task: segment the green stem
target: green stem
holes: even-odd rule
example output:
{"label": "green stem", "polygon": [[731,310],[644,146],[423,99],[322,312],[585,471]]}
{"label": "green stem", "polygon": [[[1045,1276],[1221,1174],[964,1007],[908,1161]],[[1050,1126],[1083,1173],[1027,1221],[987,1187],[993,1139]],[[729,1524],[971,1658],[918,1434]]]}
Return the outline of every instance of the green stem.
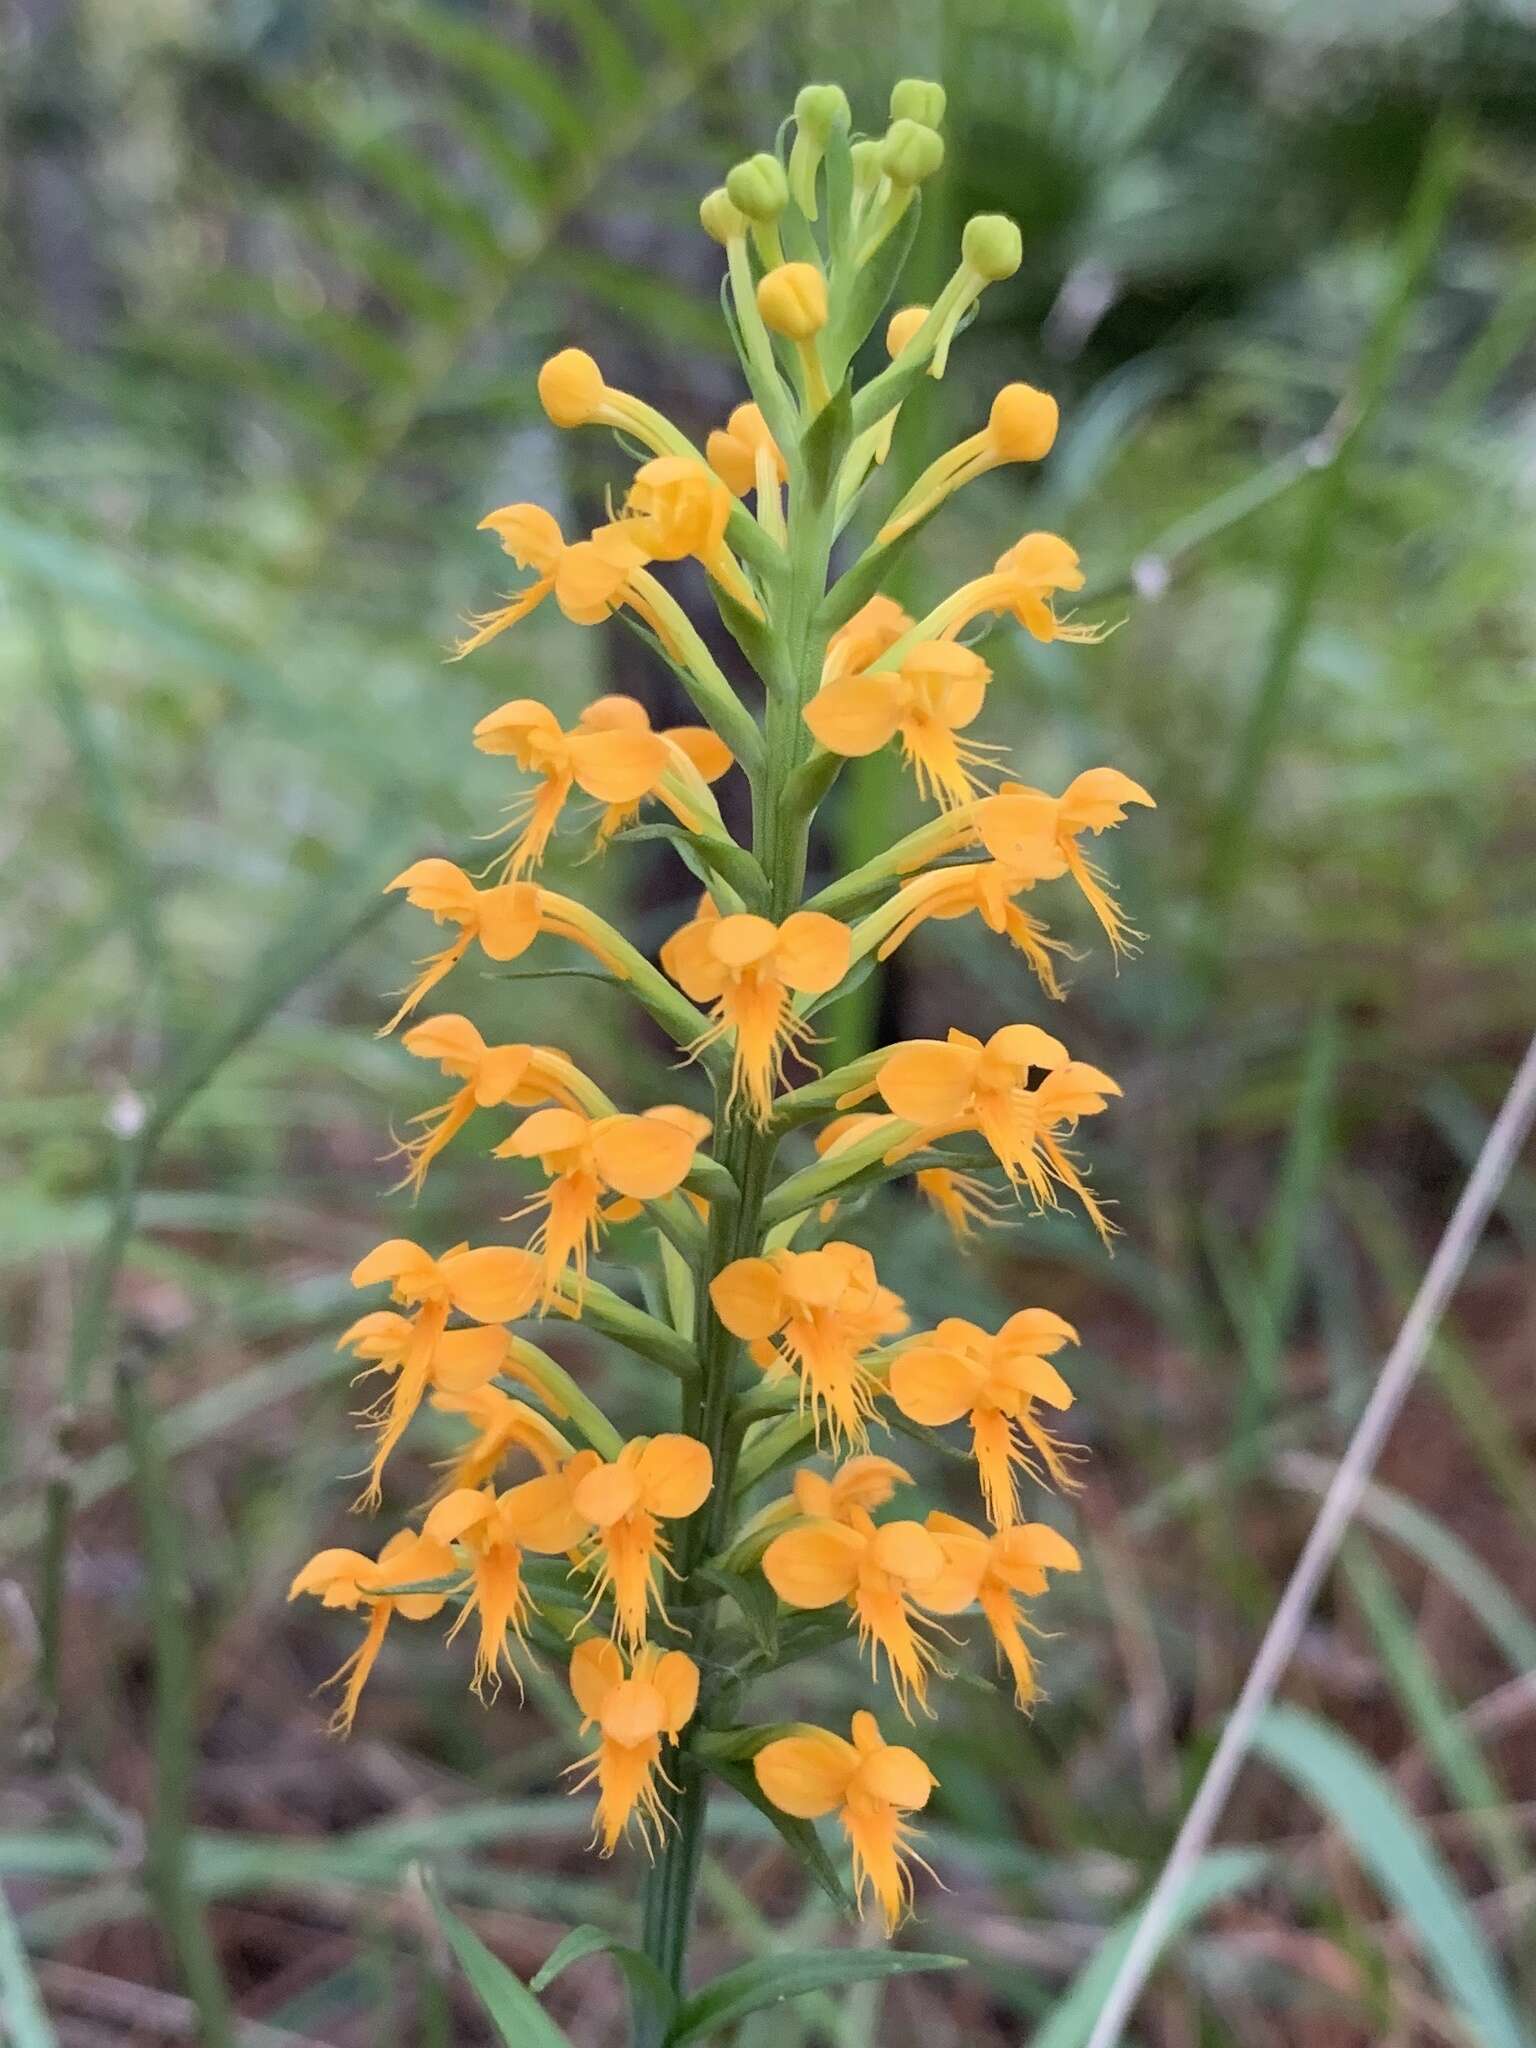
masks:
{"label": "green stem", "polygon": [[[716,1077],[717,1156],[740,1192],[735,1206],[712,1205],[704,1268],[697,1287],[697,1382],[683,1391],[682,1426],[708,1445],[715,1465],[712,1495],[683,1531],[675,1558],[681,1581],[675,1610],[703,1673],[698,1711],[678,1757],[677,1789],[668,1796],[668,1836],[647,1877],[641,1909],[644,1950],[673,1985],[681,1990],[703,1841],[709,1783],[696,1746],[720,1713],[725,1674],[709,1669],[719,1595],[695,1579],[698,1567],[726,1546],[736,1505],[735,1473],[743,1434],[735,1425],[739,1346],[715,1314],[707,1282],[733,1260],[759,1252],[778,1131],[755,1124],[743,1107],[728,1109],[728,1082]],[[800,904],[804,890],[811,808],[786,802],[786,793],[812,746],[802,707],[819,683],[828,630],[820,621],[834,535],[836,459],[812,465],[802,455],[792,468],[788,566],[763,677],[767,698],[762,763],[754,779],[753,852],[770,884],[767,914],[778,923]]]}
{"label": "green stem", "polygon": [[161,1925],[174,1950],[186,1992],[199,2015],[198,2038],[208,2048],[233,2048],[234,2018],[213,1941],[190,1875],[188,1821],[189,1783],[195,1752],[196,1706],[188,1611],[189,1594],[174,1502],[168,1493],[163,1461],[148,1401],[135,1367],[119,1367],[116,1395],[120,1423],[132,1466],[146,1564],[154,1661],[153,1700],[154,1795],[148,1828],[146,1874]]}

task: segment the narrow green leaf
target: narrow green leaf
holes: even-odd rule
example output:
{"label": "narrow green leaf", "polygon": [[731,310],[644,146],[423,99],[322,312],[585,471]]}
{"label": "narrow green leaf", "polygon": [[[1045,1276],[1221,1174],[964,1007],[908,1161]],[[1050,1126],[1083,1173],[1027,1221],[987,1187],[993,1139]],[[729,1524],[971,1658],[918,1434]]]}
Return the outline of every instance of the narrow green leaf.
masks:
{"label": "narrow green leaf", "polygon": [[608,1954],[626,1980],[636,2035],[643,2039],[660,2039],[676,2017],[678,1998],[653,1961],[639,1950],[616,1941],[613,1936],[595,1925],[587,1924],[573,1929],[561,1940],[531,1981],[530,1990],[541,1993],[569,1966],[594,1954]]}
{"label": "narrow green leaf", "polygon": [[964,1957],[894,1950],[825,1950],[758,1958],[715,1980],[686,2001],[665,2041],[665,2048],[687,2048],[687,2044],[715,2040],[720,2032],[749,2014],[819,1990],[905,1974],[965,1967]]}
{"label": "narrow green leaf", "polygon": [[1270,1708],[1255,1731],[1254,1749],[1327,1812],[1354,1849],[1382,1894],[1393,1903],[1415,1933],[1449,2006],[1464,2015],[1480,2048],[1531,2048],[1532,2038],[1519,2016],[1483,1932],[1437,1851],[1373,1761],[1345,1736],[1302,1709],[1284,1705]]}
{"label": "narrow green leaf", "polygon": [[56,2037],[48,2019],[14,1919],[4,1894],[0,1891],[0,2022],[0,2034],[16,2048],[57,2048]]}
{"label": "narrow green leaf", "polygon": [[[1030,2042],[1030,2048],[1078,2048],[1088,2037],[1104,1999],[1119,1970],[1141,1916],[1139,1910],[1123,1919],[1105,1938],[1063,1997],[1048,2011]],[[1259,1851],[1234,1849],[1211,1852],[1194,1866],[1174,1902],[1163,1941],[1163,1949],[1222,1900],[1256,1882],[1269,1866],[1269,1859]]]}
{"label": "narrow green leaf", "polygon": [[568,2036],[551,2020],[531,1992],[443,1903],[435,1888],[428,1882],[427,1895],[435,1917],[478,1998],[507,2048],[572,2048]]}
{"label": "narrow green leaf", "polygon": [[[1467,1606],[1506,1658],[1517,1676],[1536,1669],[1536,1624],[1499,1578],[1450,1528],[1413,1502],[1377,1481],[1363,1491],[1356,1519],[1396,1541],[1443,1581]],[[1279,1461],[1278,1470],[1285,1483],[1322,1495],[1336,1470],[1332,1461],[1304,1452],[1287,1452]]]}
{"label": "narrow green leaf", "polygon": [[1382,1662],[1407,1718],[1446,1789],[1472,1821],[1503,1884],[1518,1887],[1528,1874],[1521,1839],[1506,1810],[1507,1798],[1455,1706],[1446,1695],[1398,1593],[1366,1540],[1352,1534],[1344,1546],[1340,1563],[1376,1643]]}

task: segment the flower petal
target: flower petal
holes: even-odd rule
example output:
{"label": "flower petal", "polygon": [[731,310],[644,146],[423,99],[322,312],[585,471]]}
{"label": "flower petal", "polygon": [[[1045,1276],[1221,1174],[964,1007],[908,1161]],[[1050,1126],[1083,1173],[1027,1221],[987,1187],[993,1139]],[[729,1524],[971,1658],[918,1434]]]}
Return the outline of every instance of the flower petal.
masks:
{"label": "flower petal", "polygon": [[907,696],[899,677],[892,674],[850,675],[824,685],[804,707],[803,718],[817,740],[832,753],[849,758],[867,756],[888,743],[897,731]]}
{"label": "flower petal", "polygon": [[847,971],[851,953],[851,932],[847,926],[821,912],[804,911],[793,913],[780,927],[775,952],[775,964],[785,984],[802,993],[822,994],[836,985]]}
{"label": "flower petal", "polygon": [[788,1605],[802,1609],[817,1609],[847,1598],[857,1584],[859,1569],[867,1548],[865,1537],[844,1525],[831,1522],[815,1522],[786,1531],[769,1545],[762,1559],[762,1572],[777,1595]]}
{"label": "flower petal", "polygon": [[778,1810],[798,1819],[816,1819],[842,1805],[849,1781],[858,1765],[858,1754],[849,1743],[825,1730],[805,1728],[803,1732],[768,1743],[753,1759],[754,1772],[762,1792]]}
{"label": "flower petal", "polygon": [[674,1191],[693,1166],[697,1141],[692,1132],[666,1116],[650,1112],[643,1115],[621,1115],[602,1119],[592,1127],[592,1154],[602,1178],[618,1193],[640,1200],[655,1200]]}
{"label": "flower petal", "polygon": [[636,802],[652,790],[670,765],[666,743],[659,735],[649,732],[599,731],[573,736],[569,748],[576,782],[587,794],[604,803],[625,804]]}
{"label": "flower petal", "polygon": [[914,1040],[898,1046],[880,1068],[877,1084],[881,1095],[894,1115],[920,1125],[945,1124],[963,1116],[970,1104],[977,1060],[966,1048],[929,1040]]}
{"label": "flower petal", "polygon": [[688,1435],[665,1434],[652,1438],[641,1453],[635,1469],[643,1503],[652,1513],[668,1518],[691,1515],[708,1498],[713,1478],[713,1463],[708,1446]]}
{"label": "flower petal", "polygon": [[780,1272],[772,1261],[763,1257],[748,1257],[728,1264],[710,1283],[710,1295],[717,1315],[728,1331],[739,1338],[753,1340],[769,1337],[783,1324],[787,1310]]}
{"label": "flower petal", "polygon": [[941,1427],[953,1422],[973,1407],[986,1376],[983,1369],[974,1361],[958,1353],[933,1346],[916,1345],[902,1352],[892,1363],[889,1382],[891,1394],[899,1410],[908,1419],[928,1427]]}
{"label": "flower petal", "polygon": [[609,1637],[589,1637],[578,1643],[572,1651],[568,1676],[571,1691],[585,1722],[598,1721],[608,1696],[622,1682],[624,1675],[623,1659],[615,1643]]}
{"label": "flower petal", "polygon": [[684,1652],[673,1650],[661,1655],[651,1678],[662,1697],[666,1712],[665,1726],[667,1733],[675,1739],[692,1717],[696,1707],[699,1687],[698,1668]]}
{"label": "flower petal", "polygon": [[439,1263],[454,1306],[477,1322],[494,1323],[517,1320],[529,1312],[542,1287],[542,1265],[537,1256],[516,1246],[489,1246],[446,1253]]}

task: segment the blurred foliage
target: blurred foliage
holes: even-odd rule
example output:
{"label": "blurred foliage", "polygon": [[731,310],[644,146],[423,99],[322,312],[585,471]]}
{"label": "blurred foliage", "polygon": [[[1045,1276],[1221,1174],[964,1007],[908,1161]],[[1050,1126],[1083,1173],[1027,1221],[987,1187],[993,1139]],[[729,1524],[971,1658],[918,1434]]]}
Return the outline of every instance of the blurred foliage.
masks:
{"label": "blurred foliage", "polygon": [[[480,1717],[436,1650],[392,1645],[352,1751],[330,1751],[304,1692],[336,1659],[327,1624],[276,1619],[347,1445],[332,1340],[352,1259],[388,1219],[432,1242],[483,1230],[505,1191],[472,1157],[435,1176],[415,1220],[383,1204],[385,1131],[427,1099],[409,1060],[370,1033],[412,943],[373,892],[411,854],[462,848],[504,801],[504,772],[466,747],[473,719],[504,696],[630,688],[669,709],[668,685],[633,646],[538,618],[463,670],[442,665],[458,621],[498,585],[480,514],[514,495],[595,514],[623,465],[607,447],[553,435],[532,403],[536,363],[569,338],[700,434],[740,396],[714,342],[715,251],[692,228],[696,199],[805,75],[837,76],[873,115],[902,70],[947,81],[954,217],[923,224],[933,280],[965,212],[1001,207],[1026,226],[1027,264],[971,331],[922,431],[968,431],[998,382],[1022,374],[1059,394],[1067,427],[1041,479],[988,478],[931,529],[906,571],[913,593],[942,591],[1028,526],[1058,526],[1081,548],[1109,642],[1087,651],[998,640],[991,726],[1042,786],[1108,759],[1159,797],[1111,855],[1147,948],[1116,976],[1095,952],[1076,970],[1070,1041],[1127,1085],[1100,1173],[1126,1229],[1114,1262],[1055,1219],[994,1237],[975,1264],[978,1315],[1034,1289],[1085,1324],[1090,1573],[1053,1607],[1052,1700],[1023,1727],[985,1699],[939,1729],[934,1946],[963,1945],[980,1969],[876,1993],[741,2027],[743,2043],[948,2041],[1080,2040],[1070,1980],[1153,1866],[1307,1520],[1318,1461],[1338,1444],[1534,1009],[1536,970],[1530,372],[1536,307],[1536,30],[1514,0],[950,0],[889,6],[686,0],[7,0],[1,73],[0,676],[8,886],[0,917],[8,1448],[3,1547],[35,1590],[40,1488],[73,1336],[85,1412],[63,1443],[83,1511],[63,1646],[65,1771],[19,1773],[0,1848],[49,2003],[170,1980],[131,1938],[141,1906],[130,1843],[144,1787],[144,1593],[105,1372],[119,1346],[149,1357],[175,1482],[193,1519],[202,1706],[193,1861],[243,2010],[313,2040],[447,2040],[450,2023],[401,1867],[419,1854],[520,1964],[549,1946],[543,1913],[611,1920],[615,1893],[576,1856],[583,1816],[556,1795],[559,1711]],[[1235,1824],[1285,1864],[1214,1860],[1146,2038],[1248,2042],[1441,2038],[1437,1949],[1389,1882],[1397,1825],[1444,1848],[1418,1903],[1463,1883],[1493,1947],[1517,1958],[1530,1926],[1530,1748],[1499,1689],[1530,1665],[1530,1619],[1514,1599],[1536,1523],[1529,1354],[1536,1191],[1514,1185],[1463,1327],[1446,1339],[1292,1693],[1349,1737],[1281,1722]],[[832,1027],[908,1036],[965,1009],[985,1026],[1037,1010],[1022,969],[955,927],[930,926]],[[584,983],[486,984],[485,1030],[561,1039],[624,1100],[662,1094],[661,1052]],[[1447,119],[1465,134],[1461,186],[1405,302],[1383,403],[1334,473],[1405,257],[1405,214],[1428,138]],[[708,1880],[713,1939],[766,1952],[790,1887],[782,1861],[738,1811]],[[954,1290],[953,1252],[910,1204],[884,1196],[860,1223],[921,1317]],[[693,885],[663,848],[612,855],[602,877],[655,938],[681,919]],[[832,823],[849,850],[888,835],[899,789],[872,763],[850,778]],[[147,1111],[172,1101],[123,1244],[112,1237],[117,1166]],[[0,1727],[40,1748],[21,1620],[0,1683]],[[1391,1765],[1375,1855],[1354,1828],[1370,1753]],[[597,1965],[569,1977],[593,2044],[618,2023]],[[1277,713],[1247,776],[1260,685],[1278,673]],[[1342,1862],[1328,1799],[1375,1889]],[[1326,560],[1302,575],[1331,488]],[[796,1940],[836,1936],[811,1902]],[[97,1282],[120,1313],[89,1329]]]}

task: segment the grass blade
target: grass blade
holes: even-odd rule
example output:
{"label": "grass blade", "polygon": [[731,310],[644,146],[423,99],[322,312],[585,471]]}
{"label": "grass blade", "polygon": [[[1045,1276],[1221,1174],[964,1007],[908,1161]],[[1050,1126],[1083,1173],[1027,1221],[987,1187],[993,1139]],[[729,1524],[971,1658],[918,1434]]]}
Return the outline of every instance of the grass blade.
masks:
{"label": "grass blade", "polygon": [[[1106,1938],[1065,1995],[1045,2017],[1030,2042],[1030,2048],[1079,2048],[1087,2039],[1094,2020],[1130,1946],[1141,1917],[1140,1910],[1120,1922]],[[1162,1931],[1158,1953],[1192,1926],[1215,1905],[1258,1881],[1270,1866],[1270,1858],[1256,1850],[1217,1850],[1202,1858],[1185,1879]]]}
{"label": "grass blade", "polygon": [[57,2048],[57,2038],[41,2002],[41,1997],[5,1894],[0,1890],[0,2018],[4,2021],[3,2036],[15,2048]]}
{"label": "grass blade", "polygon": [[1252,1747],[1328,1814],[1350,1844],[1378,1888],[1411,1927],[1449,2005],[1464,2016],[1480,2048],[1531,2048],[1531,2037],[1519,2015],[1478,1922],[1435,1849],[1373,1761],[1345,1736],[1302,1709],[1286,1705],[1269,1708],[1256,1727]]}

